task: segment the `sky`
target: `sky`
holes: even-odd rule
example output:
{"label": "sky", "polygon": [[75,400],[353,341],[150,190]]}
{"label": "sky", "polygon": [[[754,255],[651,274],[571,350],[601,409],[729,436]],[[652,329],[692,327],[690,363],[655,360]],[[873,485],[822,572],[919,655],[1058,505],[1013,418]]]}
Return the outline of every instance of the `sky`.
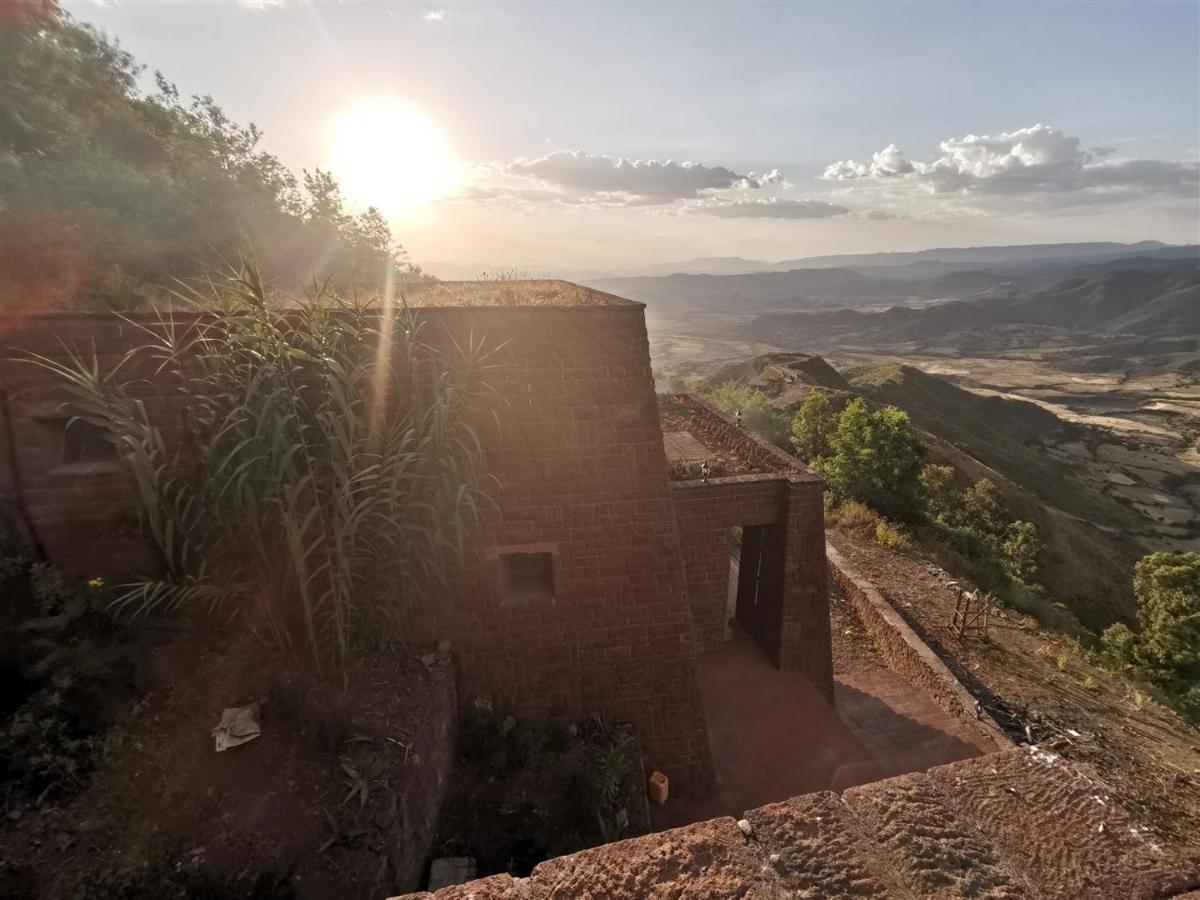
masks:
{"label": "sky", "polygon": [[1094,240],[1200,242],[1200,2],[1058,3],[396,3],[391,2],[67,0],[65,10],[105,31],[146,66],[146,86],[158,69],[185,94],[210,94],[234,120],[263,129],[263,147],[292,168],[331,168],[352,206],[379,205],[412,258],[438,275],[461,276],[506,270],[535,274],[611,270],[711,256],[775,260],[813,255],[979,245]]}

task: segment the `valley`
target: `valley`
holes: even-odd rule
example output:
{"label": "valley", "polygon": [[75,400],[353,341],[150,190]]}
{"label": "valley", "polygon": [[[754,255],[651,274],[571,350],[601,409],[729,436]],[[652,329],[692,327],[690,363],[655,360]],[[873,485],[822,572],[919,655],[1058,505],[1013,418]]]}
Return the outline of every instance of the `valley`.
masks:
{"label": "valley", "polygon": [[[622,289],[646,303],[652,361],[662,387],[733,380],[767,389],[775,405],[791,410],[804,398],[809,385],[778,359],[780,352],[820,355],[848,379],[850,390],[905,410],[928,435],[932,454],[973,478],[987,477],[1047,536],[1043,574],[1050,591],[1093,630],[1133,614],[1128,568],[1137,557],[1149,551],[1194,549],[1200,542],[1200,293],[1195,259],[1174,248],[1163,259],[1139,258],[1006,262],[1002,272],[965,270],[962,262],[915,261],[921,277],[899,280],[899,266],[706,276],[627,279]],[[788,300],[785,282],[799,293]]]}

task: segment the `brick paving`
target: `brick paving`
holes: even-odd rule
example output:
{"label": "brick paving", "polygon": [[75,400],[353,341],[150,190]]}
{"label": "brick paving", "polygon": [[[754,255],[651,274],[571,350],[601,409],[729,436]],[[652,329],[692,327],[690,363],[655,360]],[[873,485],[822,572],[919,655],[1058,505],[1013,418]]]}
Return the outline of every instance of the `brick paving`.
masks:
{"label": "brick paving", "polygon": [[881,778],[917,771],[991,752],[993,748],[966,722],[952,718],[891,669],[881,667],[864,672],[840,675],[835,678],[835,705],[840,719],[881,768]]}

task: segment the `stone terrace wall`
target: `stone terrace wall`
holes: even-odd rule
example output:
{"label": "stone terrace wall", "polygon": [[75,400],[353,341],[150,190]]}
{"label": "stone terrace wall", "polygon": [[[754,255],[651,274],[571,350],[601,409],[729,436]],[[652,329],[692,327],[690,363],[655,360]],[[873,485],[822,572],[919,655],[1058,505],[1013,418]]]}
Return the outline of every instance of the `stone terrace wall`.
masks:
{"label": "stone terrace wall", "polygon": [[997,750],[1014,746],[988,713],[976,709],[976,700],[929,646],[925,644],[879,591],[850,565],[833,546],[826,546],[830,576],[854,606],[861,622],[868,630],[876,647],[888,665],[918,687],[951,716],[975,722],[979,732],[987,737]]}
{"label": "stone terrace wall", "polygon": [[[487,508],[478,553],[469,563],[461,594],[453,604],[425,609],[412,625],[414,640],[450,638],[462,660],[462,693],[494,692],[521,712],[599,712],[636,723],[647,765],[667,771],[683,793],[705,793],[714,786],[695,670],[696,650],[640,303],[606,306],[450,307],[425,310],[425,339],[437,345],[483,338],[494,348],[495,407],[479,421],[495,509]],[[62,357],[65,345],[96,356],[102,369],[110,369],[142,337],[136,327],[110,315],[54,314],[28,318],[0,317],[0,385],[8,395],[15,460],[3,457],[0,472],[20,469],[24,500],[50,557],[86,574],[143,568],[151,561],[138,535],[118,533],[130,496],[123,476],[111,462],[62,466],[59,440],[42,419],[56,416],[66,394],[47,372],[11,361],[24,350]],[[502,585],[501,555],[515,551],[552,553],[554,597],[531,603],[510,604]],[[134,387],[170,442],[180,433],[182,402],[151,381]],[[11,475],[0,487],[0,497],[11,503],[16,493]]]}

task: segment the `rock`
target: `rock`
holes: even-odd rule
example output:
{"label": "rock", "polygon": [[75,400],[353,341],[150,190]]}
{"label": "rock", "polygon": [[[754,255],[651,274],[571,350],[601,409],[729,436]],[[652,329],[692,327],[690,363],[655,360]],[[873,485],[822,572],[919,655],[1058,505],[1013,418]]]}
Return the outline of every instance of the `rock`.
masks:
{"label": "rock", "polygon": [[744,835],[748,838],[752,836],[753,830],[751,824],[748,820],[743,818],[743,819],[738,820],[737,825]]}

